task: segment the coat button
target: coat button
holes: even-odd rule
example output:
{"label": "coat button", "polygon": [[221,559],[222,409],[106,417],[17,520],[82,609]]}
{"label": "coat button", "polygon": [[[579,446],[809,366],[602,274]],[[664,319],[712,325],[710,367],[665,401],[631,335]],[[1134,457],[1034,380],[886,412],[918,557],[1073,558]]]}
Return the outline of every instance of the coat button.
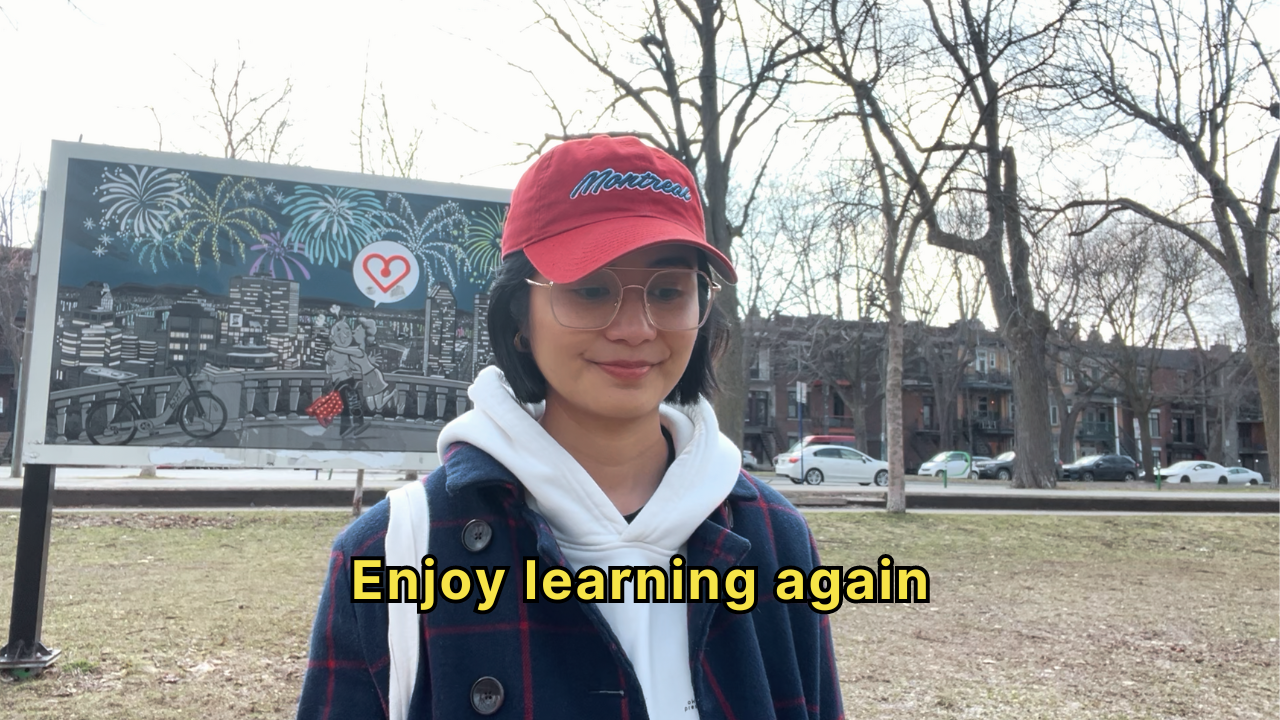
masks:
{"label": "coat button", "polygon": [[482,715],[491,715],[497,712],[503,704],[504,698],[504,689],[500,682],[492,677],[486,676],[477,680],[472,686],[470,699],[473,710]]}
{"label": "coat button", "polygon": [[483,550],[490,544],[493,534],[491,525],[483,520],[473,519],[465,525],[462,534],[462,542],[469,551],[477,553]]}

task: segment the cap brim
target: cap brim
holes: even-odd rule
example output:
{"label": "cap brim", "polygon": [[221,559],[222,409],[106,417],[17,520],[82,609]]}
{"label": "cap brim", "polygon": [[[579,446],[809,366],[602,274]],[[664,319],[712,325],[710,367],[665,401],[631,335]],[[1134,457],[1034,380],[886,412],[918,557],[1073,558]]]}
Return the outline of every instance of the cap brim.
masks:
{"label": "cap brim", "polygon": [[644,217],[615,218],[585,225],[524,247],[525,254],[537,270],[553,282],[561,283],[574,282],[623,255],[647,247],[672,243],[688,245],[706,253],[711,266],[727,283],[734,284],[737,280],[736,271],[726,256],[683,226],[660,218]]}

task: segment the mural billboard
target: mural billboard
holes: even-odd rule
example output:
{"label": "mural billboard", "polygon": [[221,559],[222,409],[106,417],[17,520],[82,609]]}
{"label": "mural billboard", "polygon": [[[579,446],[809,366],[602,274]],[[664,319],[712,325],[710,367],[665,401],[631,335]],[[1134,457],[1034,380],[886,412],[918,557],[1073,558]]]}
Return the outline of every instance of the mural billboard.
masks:
{"label": "mural billboard", "polygon": [[433,467],[438,429],[467,408],[466,387],[490,357],[486,293],[496,266],[510,191],[71,143],[54,143],[39,256],[24,451],[25,462],[88,465],[170,465],[236,467]]}

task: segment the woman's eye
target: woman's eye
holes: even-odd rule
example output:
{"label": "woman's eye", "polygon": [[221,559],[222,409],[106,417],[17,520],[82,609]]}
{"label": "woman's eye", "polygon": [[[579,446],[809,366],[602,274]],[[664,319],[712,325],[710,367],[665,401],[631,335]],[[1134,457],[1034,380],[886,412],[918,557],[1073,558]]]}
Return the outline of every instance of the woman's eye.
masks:
{"label": "woman's eye", "polygon": [[683,289],[679,287],[669,286],[650,287],[649,294],[650,301],[661,302],[673,302],[682,298],[684,294]]}
{"label": "woman's eye", "polygon": [[593,302],[606,301],[611,299],[612,295],[610,288],[603,286],[585,286],[570,289],[574,297],[580,300]]}

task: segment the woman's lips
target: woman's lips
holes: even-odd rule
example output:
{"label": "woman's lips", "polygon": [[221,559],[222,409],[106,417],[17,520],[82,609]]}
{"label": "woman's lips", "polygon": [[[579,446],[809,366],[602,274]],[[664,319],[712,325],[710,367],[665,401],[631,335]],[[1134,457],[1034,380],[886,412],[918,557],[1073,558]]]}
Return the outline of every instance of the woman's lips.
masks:
{"label": "woman's lips", "polygon": [[644,377],[654,366],[650,363],[638,362],[613,362],[609,363],[599,362],[594,363],[606,373],[618,379],[627,380],[637,380]]}

